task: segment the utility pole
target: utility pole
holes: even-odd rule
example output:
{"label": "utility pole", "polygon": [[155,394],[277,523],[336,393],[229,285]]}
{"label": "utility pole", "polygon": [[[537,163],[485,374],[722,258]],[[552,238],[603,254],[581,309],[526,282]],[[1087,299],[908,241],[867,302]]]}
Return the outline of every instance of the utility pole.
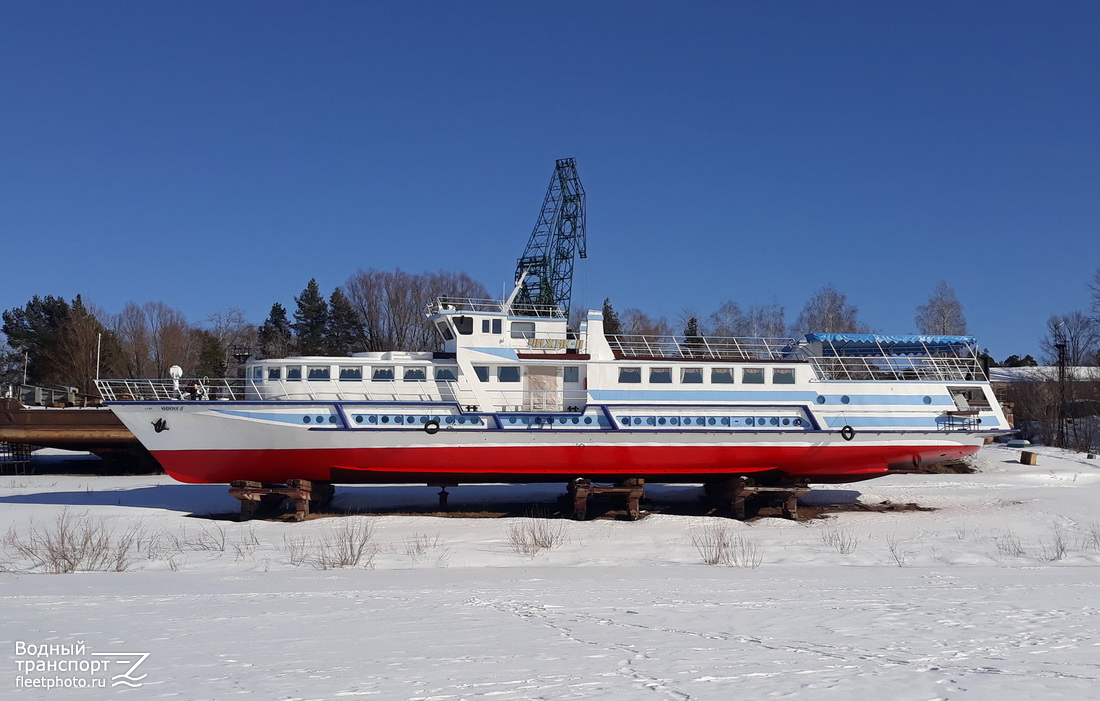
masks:
{"label": "utility pole", "polygon": [[1054,346],[1058,354],[1058,396],[1056,441],[1059,448],[1066,448],[1065,428],[1066,390],[1066,344],[1060,323],[1055,326],[1054,333]]}

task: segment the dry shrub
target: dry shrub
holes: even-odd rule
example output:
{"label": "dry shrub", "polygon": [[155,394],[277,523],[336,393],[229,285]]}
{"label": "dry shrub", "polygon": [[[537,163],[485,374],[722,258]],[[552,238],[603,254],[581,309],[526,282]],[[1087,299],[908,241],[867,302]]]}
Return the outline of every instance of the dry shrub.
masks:
{"label": "dry shrub", "polygon": [[522,519],[512,523],[509,527],[509,542],[512,549],[515,553],[529,557],[533,557],[543,550],[551,550],[568,542],[565,523],[550,519],[547,514],[540,509],[536,508],[528,512],[527,516]]}
{"label": "dry shrub", "polygon": [[835,549],[838,553],[846,555],[855,551],[859,543],[859,539],[846,529],[834,523],[828,526],[822,533],[822,539],[824,544]]}
{"label": "dry shrub", "polygon": [[373,568],[373,561],[379,549],[374,542],[375,526],[372,521],[356,517],[340,519],[341,525],[327,527],[322,537],[315,539],[305,537],[297,538],[283,538],[292,565],[297,566],[308,564],[320,570],[324,570],[363,566],[369,568]]}
{"label": "dry shrub", "polygon": [[756,543],[732,532],[731,528],[724,523],[714,522],[701,527],[692,528],[692,542],[704,562],[710,565],[718,565],[736,567],[758,568],[762,562],[762,556]]}
{"label": "dry shrub", "polygon": [[107,526],[102,518],[91,518],[87,513],[75,515],[65,509],[59,514],[51,527],[41,529],[33,525],[27,534],[21,536],[13,528],[4,536],[3,545],[18,557],[19,563],[5,563],[5,570],[23,569],[53,573],[70,573],[78,571],[126,571],[139,553],[142,543],[149,541],[143,527],[136,524],[117,535]]}

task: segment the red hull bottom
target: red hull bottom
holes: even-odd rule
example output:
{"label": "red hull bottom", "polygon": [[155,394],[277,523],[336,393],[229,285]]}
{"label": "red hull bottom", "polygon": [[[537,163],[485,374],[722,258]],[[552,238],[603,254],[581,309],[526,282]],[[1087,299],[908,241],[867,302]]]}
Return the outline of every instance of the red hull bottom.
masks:
{"label": "red hull bottom", "polygon": [[349,484],[364,483],[448,483],[559,482],[581,477],[605,482],[640,477],[652,482],[702,482],[750,474],[760,483],[800,480],[819,482],[848,482],[878,476],[894,470],[911,470],[921,465],[961,458],[976,453],[978,446],[833,445],[823,446],[613,446],[581,445],[540,447],[384,448],[272,450],[218,450],[159,451],[153,454],[171,477],[187,483],[226,483],[241,479],[280,484],[291,478]]}

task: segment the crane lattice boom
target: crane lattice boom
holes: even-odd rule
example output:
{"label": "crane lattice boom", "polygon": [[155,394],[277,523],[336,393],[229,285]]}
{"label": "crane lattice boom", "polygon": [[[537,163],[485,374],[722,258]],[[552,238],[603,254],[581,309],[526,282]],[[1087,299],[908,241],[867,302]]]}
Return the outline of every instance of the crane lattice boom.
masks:
{"label": "crane lattice boom", "polygon": [[518,260],[515,279],[517,284],[523,281],[515,302],[517,307],[558,306],[567,316],[569,312],[575,256],[586,259],[585,210],[585,193],[577,174],[574,159],[568,158],[558,160],[537,221],[524,253]]}

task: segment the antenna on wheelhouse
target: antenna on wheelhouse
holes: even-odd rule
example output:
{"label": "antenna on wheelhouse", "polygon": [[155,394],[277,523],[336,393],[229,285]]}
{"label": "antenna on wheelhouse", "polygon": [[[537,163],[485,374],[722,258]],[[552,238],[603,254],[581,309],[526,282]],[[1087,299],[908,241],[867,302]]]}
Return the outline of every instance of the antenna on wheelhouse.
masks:
{"label": "antenna on wheelhouse", "polygon": [[557,306],[568,319],[570,309],[574,262],[575,257],[586,258],[585,193],[578,176],[573,157],[558,160],[537,221],[524,253],[518,260],[515,277],[516,287],[512,298],[518,307],[529,307],[532,312],[540,306]]}

